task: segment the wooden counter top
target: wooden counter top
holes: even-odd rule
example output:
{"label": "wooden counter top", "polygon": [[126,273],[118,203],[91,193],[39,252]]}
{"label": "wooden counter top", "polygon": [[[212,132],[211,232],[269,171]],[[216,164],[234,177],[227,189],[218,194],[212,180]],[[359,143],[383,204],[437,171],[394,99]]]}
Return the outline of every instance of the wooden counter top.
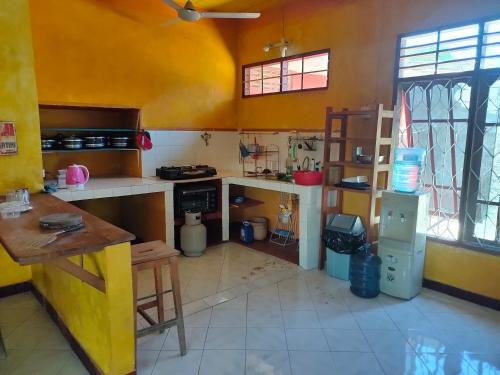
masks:
{"label": "wooden counter top", "polygon": [[[22,265],[41,263],[60,257],[65,257],[98,251],[108,246],[133,240],[135,236],[74,206],[48,194],[38,193],[31,195],[33,210],[22,214],[19,218],[11,219],[0,219],[0,242],[7,251],[14,261]],[[39,218],[54,213],[76,213],[82,215],[86,227],[76,232],[61,235],[55,242],[39,249],[34,249],[28,245],[33,237],[41,233],[50,233],[51,231],[39,229]]]}

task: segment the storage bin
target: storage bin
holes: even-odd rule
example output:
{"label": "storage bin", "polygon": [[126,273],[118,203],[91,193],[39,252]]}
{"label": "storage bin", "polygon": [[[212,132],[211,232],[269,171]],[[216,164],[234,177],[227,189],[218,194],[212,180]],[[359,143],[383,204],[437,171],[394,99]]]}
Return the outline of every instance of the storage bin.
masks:
{"label": "storage bin", "polygon": [[327,248],[327,256],[326,267],[328,275],[339,279],[349,281],[349,276],[350,266],[351,254],[341,254],[336,252],[329,248]]}
{"label": "storage bin", "polygon": [[268,235],[268,222],[267,218],[263,217],[256,217],[248,219],[250,220],[247,221],[252,225],[254,238],[256,240],[266,240]]}

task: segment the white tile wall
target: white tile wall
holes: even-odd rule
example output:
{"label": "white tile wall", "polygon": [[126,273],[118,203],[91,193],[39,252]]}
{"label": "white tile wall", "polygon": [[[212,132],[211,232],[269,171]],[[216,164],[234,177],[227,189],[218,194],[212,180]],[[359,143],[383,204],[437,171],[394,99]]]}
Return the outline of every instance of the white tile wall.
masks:
{"label": "white tile wall", "polygon": [[205,132],[199,131],[150,131],[153,146],[152,150],[142,152],[142,163],[143,177],[155,176],[155,169],[161,166],[199,164],[206,164],[213,166],[219,170],[232,171],[236,171],[240,170],[238,154],[238,133],[233,131],[224,131],[208,132],[212,135],[207,147],[200,136]]}
{"label": "white tile wall", "polygon": [[[240,164],[238,143],[240,139],[246,144],[254,142],[254,135],[241,135],[236,131],[222,131],[208,132],[212,136],[207,147],[201,137],[202,131],[180,131],[160,130],[150,132],[153,144],[153,150],[142,152],[142,163],[143,177],[155,176],[155,168],[168,165],[208,164],[222,171],[242,171],[242,165]],[[258,144],[265,145],[277,145],[279,149],[279,157],[280,171],[284,171],[285,163],[288,153],[288,138],[291,133],[283,132],[275,134],[259,134],[255,135]],[[317,161],[323,161],[323,142],[317,142],[317,151],[306,151],[304,145],[301,150],[297,148],[297,156],[301,164],[306,156]],[[246,170],[254,170],[254,161],[247,157]],[[257,161],[258,166],[266,167],[265,158]],[[305,133],[304,136],[321,136],[321,133]],[[277,155],[269,156],[268,160],[278,160]]]}

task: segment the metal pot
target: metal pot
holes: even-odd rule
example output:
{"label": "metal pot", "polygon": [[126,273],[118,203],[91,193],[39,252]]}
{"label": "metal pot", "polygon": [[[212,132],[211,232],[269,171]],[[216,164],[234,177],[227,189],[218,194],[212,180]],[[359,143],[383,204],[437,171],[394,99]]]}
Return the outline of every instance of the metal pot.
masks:
{"label": "metal pot", "polygon": [[104,148],[106,144],[106,137],[102,136],[87,136],[89,137],[84,137],[85,143],[85,147],[88,148]]}
{"label": "metal pot", "polygon": [[55,148],[56,144],[56,140],[54,139],[42,139],[41,142],[41,146],[42,150],[50,150]]}
{"label": "metal pot", "polygon": [[117,136],[115,137],[111,137],[110,142],[111,147],[117,147],[115,148],[123,147],[127,147],[131,138],[124,136]]}
{"label": "metal pot", "polygon": [[62,140],[62,144],[65,149],[81,149],[83,146],[83,139],[73,136],[69,136],[71,137],[67,137]]}

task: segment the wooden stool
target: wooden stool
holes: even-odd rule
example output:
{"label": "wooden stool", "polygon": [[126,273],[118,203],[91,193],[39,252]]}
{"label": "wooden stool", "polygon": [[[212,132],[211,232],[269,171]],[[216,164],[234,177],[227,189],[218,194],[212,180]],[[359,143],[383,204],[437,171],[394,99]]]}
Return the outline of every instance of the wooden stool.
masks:
{"label": "wooden stool", "polygon": [[[180,285],[178,273],[177,258],[179,251],[169,248],[161,241],[153,241],[132,246],[132,264],[133,286],[135,309],[151,326],[137,331],[137,338],[155,332],[163,332],[167,327],[177,326],[178,335],[181,355],[186,355],[186,347],[185,332],[181,298]],[[138,271],[153,268],[155,280],[155,294],[140,298],[137,298],[137,285]],[[175,318],[165,321],[164,314],[163,295],[172,291],[173,295],[175,314]],[[170,273],[172,289],[163,291],[162,266],[167,264],[170,266]],[[155,322],[145,310],[149,309],[157,306],[158,314],[158,322]],[[137,303],[142,300],[153,298],[154,296],[154,300],[140,304]]]}

